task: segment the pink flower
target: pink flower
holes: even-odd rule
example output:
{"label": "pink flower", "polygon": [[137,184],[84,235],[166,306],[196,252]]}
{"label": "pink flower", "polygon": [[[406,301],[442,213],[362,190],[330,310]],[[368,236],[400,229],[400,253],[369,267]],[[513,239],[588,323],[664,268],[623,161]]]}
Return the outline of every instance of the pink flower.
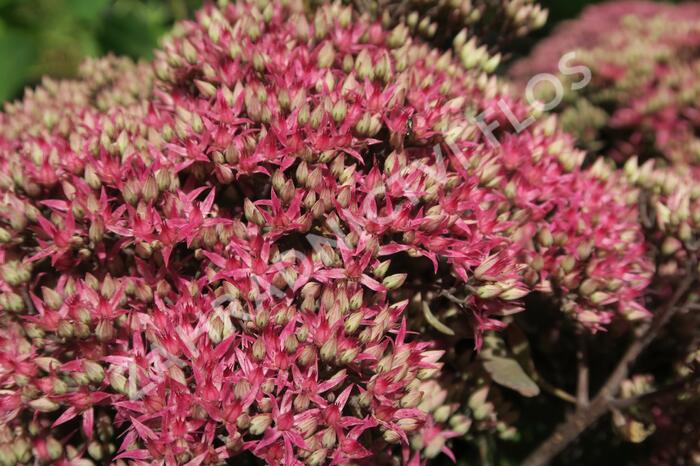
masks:
{"label": "pink flower", "polygon": [[[501,116],[500,146],[493,146],[470,125],[465,106],[494,110],[502,97],[522,119],[526,107],[448,55],[360,18],[337,4],[320,8],[310,22],[295,2],[272,2],[262,9],[247,2],[204,8],[156,51],[152,70],[113,59],[87,63],[88,76],[76,82],[48,82],[0,115],[0,221],[0,285],[3,313],[0,323],[0,415],[19,439],[33,441],[32,457],[64,463],[85,456],[97,461],[128,460],[140,464],[216,464],[246,452],[272,464],[344,464],[351,460],[373,461],[376,454],[415,463],[448,450],[453,432],[444,426],[457,409],[420,409],[442,371],[442,352],[430,336],[413,332],[417,306],[435,324],[454,306],[449,323],[481,346],[483,332],[506,326],[501,317],[522,310],[521,298],[534,289],[565,297],[567,311],[580,318],[592,312],[595,329],[636,302],[645,283],[645,264],[626,190],[601,174],[581,170],[582,154],[547,121],[510,135]],[[601,295],[582,293],[584,274],[603,285],[616,276],[621,282]],[[62,435],[58,445],[45,439],[53,427]],[[466,432],[464,418],[454,421]]]}

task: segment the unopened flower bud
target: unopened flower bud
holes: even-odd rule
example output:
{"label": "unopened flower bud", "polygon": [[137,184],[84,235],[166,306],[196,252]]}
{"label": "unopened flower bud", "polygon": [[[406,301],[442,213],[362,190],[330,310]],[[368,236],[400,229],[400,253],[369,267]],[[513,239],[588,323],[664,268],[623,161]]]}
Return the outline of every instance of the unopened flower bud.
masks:
{"label": "unopened flower bud", "polygon": [[301,352],[297,358],[298,362],[303,366],[307,366],[311,364],[316,358],[316,352],[311,345],[306,345]]}
{"label": "unopened flower bud", "polygon": [[582,282],[579,288],[579,292],[584,296],[588,296],[597,290],[598,286],[597,281],[591,278],[588,278]]}
{"label": "unopened flower bud", "polygon": [[209,98],[214,97],[216,94],[217,89],[214,85],[208,82],[200,80],[194,79],[194,83],[197,88],[202,95]]}
{"label": "unopened flower bud", "polygon": [[254,342],[252,349],[252,354],[254,359],[258,361],[262,361],[265,357],[266,353],[266,349],[264,341],[260,338]]}
{"label": "unopened flower bud", "polygon": [[250,199],[246,198],[244,202],[244,210],[245,216],[247,220],[260,226],[265,225],[265,219],[258,207],[254,205]]}
{"label": "unopened flower bud", "polygon": [[318,64],[319,68],[329,68],[333,64],[335,56],[335,51],[331,41],[326,41],[319,52],[318,57]]}
{"label": "unopened flower bud", "polygon": [[112,340],[114,337],[114,327],[111,321],[105,319],[101,319],[98,323],[95,329],[95,334],[100,341],[105,342]]}
{"label": "unopened flower bud", "polygon": [[10,444],[2,444],[0,447],[0,465],[7,466],[13,466],[17,464],[18,458]]}
{"label": "unopened flower bud", "polygon": [[100,294],[106,299],[111,299],[116,291],[116,284],[114,280],[110,274],[107,274],[105,278],[102,283],[100,290]]}
{"label": "unopened flower bud", "polygon": [[589,298],[594,304],[598,305],[602,304],[610,298],[609,294],[602,291],[597,291],[593,293],[592,293]]}
{"label": "unopened flower bud", "polygon": [[336,123],[341,123],[345,119],[347,112],[347,104],[343,99],[339,99],[334,105],[332,109],[332,117]]}
{"label": "unopened flower bud", "polygon": [[[13,452],[16,458],[19,463],[29,463],[31,459],[31,447],[29,443],[25,438],[16,436],[11,446]],[[13,463],[5,463],[8,464],[15,464]]]}
{"label": "unopened flower bud", "polygon": [[408,36],[408,30],[404,24],[400,23],[390,32],[387,39],[387,43],[390,48],[399,48],[404,45]]}
{"label": "unopened flower bud", "polygon": [[87,164],[85,168],[84,174],[84,178],[87,183],[91,188],[96,190],[100,188],[102,184],[100,179],[97,174],[94,168],[91,164]]}
{"label": "unopened flower bud", "polygon": [[[295,412],[301,412],[305,411],[309,408],[310,404],[310,399],[308,395],[301,393],[294,398],[293,405]],[[305,434],[304,430],[300,425],[300,430]],[[315,433],[315,424],[313,427]],[[307,425],[306,427],[311,427]]]}
{"label": "unopened flower bud", "polygon": [[291,335],[287,336],[284,341],[284,347],[286,352],[292,354],[290,353],[294,353],[297,350],[298,346],[298,341],[295,335]]}
{"label": "unopened flower bud", "polygon": [[118,393],[125,395],[127,394],[127,378],[119,372],[113,371],[109,374],[110,386]]}
{"label": "unopened flower bud", "polygon": [[382,281],[382,285],[386,287],[389,290],[394,290],[402,286],[407,278],[408,274],[404,273],[397,274],[391,275],[387,277]]}
{"label": "unopened flower bud", "polygon": [[585,242],[580,244],[579,244],[577,248],[577,252],[579,259],[583,261],[587,260],[590,256],[592,252],[592,246],[589,242]]}
{"label": "unopened flower bud", "polygon": [[472,422],[468,417],[460,414],[453,416],[450,420],[450,426],[452,430],[462,435],[466,434],[469,430],[471,426]]}
{"label": "unopened flower bud", "polygon": [[239,429],[240,429],[244,430],[249,428],[251,424],[251,420],[250,416],[246,413],[242,413],[237,417],[236,424]]}
{"label": "unopened flower bud", "polygon": [[93,441],[88,444],[87,452],[90,456],[97,461],[103,460],[104,456],[104,449],[102,445],[97,441]]}
{"label": "unopened flower bud", "polygon": [[499,295],[499,298],[508,301],[514,300],[518,300],[529,294],[529,290],[523,288],[515,287],[511,287]]}
{"label": "unopened flower bud", "polygon": [[337,343],[335,337],[331,337],[323,344],[320,350],[320,355],[322,360],[327,362],[332,360],[335,358],[337,349]]}
{"label": "unopened flower bud", "polygon": [[401,437],[398,433],[393,430],[385,430],[383,433],[383,438],[387,443],[392,444],[396,444],[400,442],[401,441]]}
{"label": "unopened flower bud", "polygon": [[360,120],[356,123],[355,128],[356,131],[359,136],[365,136],[369,135],[370,131],[371,121],[371,115],[368,113],[364,113]]}
{"label": "unopened flower bud", "polygon": [[418,420],[414,418],[402,418],[397,421],[397,425],[405,432],[412,432],[416,430],[421,426]]}
{"label": "unopened flower bud", "polygon": [[196,64],[199,59],[197,52],[194,46],[188,40],[184,40],[182,44],[182,51],[183,55],[188,63],[192,65]]}
{"label": "unopened flower bud", "polygon": [[53,289],[46,287],[42,287],[42,291],[43,299],[44,303],[50,308],[54,310],[58,310],[62,306],[63,302],[63,297]]}
{"label": "unopened flower bud", "polygon": [[54,402],[46,397],[42,397],[35,400],[30,401],[29,406],[36,411],[48,413],[57,410],[60,406],[59,404]]}
{"label": "unopened flower bud", "polygon": [[553,244],[554,240],[551,231],[547,228],[542,228],[538,233],[537,238],[540,245],[544,247],[549,247]]}
{"label": "unopened flower bud", "polygon": [[11,241],[12,237],[9,231],[4,228],[0,227],[0,243],[7,243]]}
{"label": "unopened flower bud", "polygon": [[674,254],[678,251],[682,249],[683,245],[678,239],[671,237],[667,237],[663,242],[661,248],[661,253],[667,256],[670,256]]}
{"label": "unopened flower bud", "polygon": [[46,450],[50,459],[54,461],[58,459],[63,453],[63,447],[61,443],[52,436],[48,436],[46,439]]}
{"label": "unopened flower bud", "polygon": [[401,408],[415,408],[420,403],[423,398],[423,392],[419,390],[413,390],[402,397],[400,401]]}
{"label": "unopened flower bud", "polygon": [[221,342],[223,338],[224,323],[220,316],[214,315],[208,322],[208,335],[213,344],[217,344]]}
{"label": "unopened flower bud", "polygon": [[101,242],[104,236],[105,229],[104,225],[104,221],[101,217],[97,217],[91,222],[88,234],[89,238],[92,242],[97,243]]}
{"label": "unopened flower bud", "polygon": [[480,286],[476,289],[476,293],[479,298],[488,299],[496,297],[500,295],[504,291],[501,287],[496,284],[489,284]]}
{"label": "unopened flower bud", "polygon": [[323,449],[320,449],[313,452],[306,460],[307,466],[318,466],[324,463],[326,459],[327,455],[327,450]]}
{"label": "unopened flower bud", "polygon": [[345,350],[341,353],[339,363],[346,365],[353,363],[357,357],[359,353],[359,348],[350,348]]}
{"label": "unopened flower bud", "polygon": [[98,384],[102,383],[104,379],[104,370],[100,364],[96,362],[88,360],[84,360],[83,363],[83,368],[90,382]]}
{"label": "unopened flower bud", "polygon": [[249,431],[252,435],[260,435],[264,433],[270,426],[272,422],[272,418],[270,414],[260,414],[255,416],[250,420],[250,424]]}

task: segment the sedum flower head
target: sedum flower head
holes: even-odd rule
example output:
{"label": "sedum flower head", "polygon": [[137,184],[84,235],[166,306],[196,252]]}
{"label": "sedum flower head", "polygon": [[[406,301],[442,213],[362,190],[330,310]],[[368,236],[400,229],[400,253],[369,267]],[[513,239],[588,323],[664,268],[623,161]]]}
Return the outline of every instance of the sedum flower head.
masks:
{"label": "sedum flower head", "polygon": [[[516,118],[525,119],[528,110],[485,73],[485,55],[463,44],[457,57],[358,17],[339,5],[324,6],[308,16],[293,2],[240,2],[200,11],[196,20],[179,24],[148,66],[114,58],[86,63],[81,80],[44,83],[0,114],[0,291],[0,416],[13,433],[0,452],[45,461],[115,461],[216,464],[245,452],[272,464],[344,464],[373,457],[417,462],[449,452],[449,440],[470,430],[471,420],[443,395],[441,351],[433,340],[413,333],[416,312],[444,333],[457,330],[481,346],[483,332],[503,328],[501,317],[522,310],[522,298],[534,289],[563,299],[567,312],[596,329],[637,303],[647,273],[630,189],[602,167],[582,170],[582,155],[550,119],[521,132],[509,132],[503,115],[496,145],[476,128],[471,119],[506,102]],[[473,397],[481,422],[506,430],[486,392]]]}
{"label": "sedum flower head", "polygon": [[574,66],[586,66],[590,71],[592,79],[582,90],[569,85],[581,79],[579,74],[561,75],[566,104],[559,107],[564,128],[576,136],[584,148],[623,161],[636,154],[644,159],[661,157],[670,161],[696,164],[700,161],[699,142],[696,136],[698,126],[697,111],[698,86],[694,78],[699,63],[693,51],[698,47],[700,7],[692,2],[676,5],[638,1],[612,2],[587,8],[579,19],[560,26],[557,32],[537,46],[532,55],[515,64],[510,74],[523,84],[540,72],[561,73],[560,59],[570,51],[576,56],[564,64],[570,69]]}

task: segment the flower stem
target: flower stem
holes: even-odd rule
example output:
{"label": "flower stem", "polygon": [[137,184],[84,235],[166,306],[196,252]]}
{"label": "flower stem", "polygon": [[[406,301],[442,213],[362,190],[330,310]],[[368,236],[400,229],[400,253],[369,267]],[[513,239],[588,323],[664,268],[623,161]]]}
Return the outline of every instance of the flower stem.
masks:
{"label": "flower stem", "polygon": [[631,366],[642,352],[656,337],[661,329],[678,310],[677,305],[695,281],[691,271],[681,283],[670,300],[657,312],[651,322],[644,326],[633,341],[602,388],[590,403],[577,409],[570,417],[557,427],[553,432],[520,466],[546,466],[573,441],[590,426],[609,411],[613,399],[617,393],[621,384],[627,377]]}

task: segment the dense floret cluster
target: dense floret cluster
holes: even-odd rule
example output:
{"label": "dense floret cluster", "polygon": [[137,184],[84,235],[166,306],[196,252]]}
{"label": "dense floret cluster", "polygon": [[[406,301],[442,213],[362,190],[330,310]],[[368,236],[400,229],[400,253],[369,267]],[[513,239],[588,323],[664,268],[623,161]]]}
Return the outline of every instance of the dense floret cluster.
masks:
{"label": "dense floret cluster", "polygon": [[625,176],[629,183],[638,186],[642,193],[641,199],[642,223],[646,229],[651,251],[657,262],[657,282],[672,282],[684,274],[697,263],[698,255],[697,241],[700,236],[700,186],[698,182],[700,175],[700,167],[693,165],[679,164],[668,166],[658,160],[649,160],[640,166],[637,158],[633,157],[626,162],[624,169]]}
{"label": "dense floret cluster", "polygon": [[[565,25],[538,46],[532,56],[517,63],[510,72],[524,87],[528,78],[540,72],[558,73],[559,58],[569,51],[576,51],[575,63],[590,68],[592,80],[582,89],[570,90],[568,76],[559,74],[565,91],[562,105],[557,108],[563,126],[577,137],[577,143],[588,152],[587,162],[592,173],[611,174],[614,186],[630,186],[629,199],[638,205],[637,218],[644,231],[647,253],[654,266],[654,273],[646,292],[647,305],[653,308],[670,307],[674,301],[681,301],[672,319],[659,318],[650,333],[654,334],[664,325],[668,325],[656,348],[651,348],[648,364],[652,374],[634,376],[623,383],[622,395],[638,398],[626,409],[613,411],[613,425],[625,440],[639,444],[647,439],[653,451],[645,456],[646,463],[659,465],[698,464],[697,387],[697,362],[698,344],[697,285],[679,294],[683,283],[696,283],[698,272],[698,241],[700,237],[700,159],[698,155],[698,113],[697,84],[691,76],[697,75],[700,7],[692,3],[673,5],[635,1],[609,3],[588,8],[581,18]],[[631,386],[643,378],[645,389],[634,395],[625,394],[625,384]],[[674,366],[682,360],[685,370],[670,374],[659,365]],[[605,168],[604,155],[613,159],[610,168]],[[670,442],[679,447],[668,448]]]}
{"label": "dense floret cluster", "polygon": [[[311,17],[293,2],[261,2],[203,8],[196,21],[180,23],[149,65],[113,58],[87,62],[81,81],[46,82],[0,115],[0,308],[0,460],[5,464],[41,462],[88,464],[112,459],[143,464],[217,464],[244,452],[272,464],[419,463],[449,450],[447,441],[469,430],[468,412],[500,427],[485,388],[471,394],[467,408],[449,400],[441,375],[441,342],[413,332],[414,309],[443,334],[459,328],[481,347],[484,332],[504,328],[502,317],[522,310],[521,299],[533,289],[557,300],[566,312],[590,329],[601,329],[615,317],[635,319],[648,315],[640,300],[650,272],[637,213],[637,189],[603,164],[582,170],[583,155],[549,118],[522,132],[510,131],[500,102],[522,121],[529,110],[476,64],[486,58],[458,40],[457,58],[412,38],[403,23],[389,30],[338,5],[319,7]],[[471,117],[485,112],[500,123],[496,144],[473,123]]]}
{"label": "dense floret cluster", "polygon": [[[344,2],[353,5],[357,11],[382,20],[383,25],[388,28],[403,24],[413,33],[440,48],[449,48],[454,38],[459,35],[483,44],[477,53],[486,54],[488,48],[498,56],[491,61],[491,65],[494,69],[500,61],[500,52],[512,45],[513,41],[543,27],[548,17],[548,11],[533,0],[348,0]],[[311,5],[322,5],[323,1],[313,0]]]}
{"label": "dense floret cluster", "polygon": [[[576,136],[582,147],[622,160],[636,154],[643,158],[662,156],[670,160],[697,163],[700,159],[700,143],[696,136],[700,121],[697,108],[698,85],[695,79],[700,63],[697,58],[700,41],[700,6],[692,3],[677,5],[623,0],[589,7],[579,19],[560,26],[557,32],[538,45],[532,56],[523,59],[513,67],[511,74],[523,83],[539,72],[558,72],[557,63],[566,52],[576,51],[575,64],[587,66],[591,70],[592,80],[584,89],[570,90],[566,76],[562,76],[566,105],[559,107],[563,127]],[[543,92],[552,93],[552,87],[543,85]]]}
{"label": "dense floret cluster", "polygon": [[[565,75],[560,76],[566,91],[563,104],[559,108],[563,127],[577,136],[577,142],[593,156],[607,155],[623,165],[626,181],[642,191],[639,197],[642,208],[641,222],[647,231],[648,240],[659,269],[659,277],[678,277],[695,253],[698,234],[698,151],[698,112],[696,84],[692,79],[698,68],[696,57],[700,36],[697,19],[700,15],[700,6],[691,3],[676,5],[631,1],[609,3],[588,8],[579,19],[565,25],[538,46],[532,56],[522,60],[513,67],[512,75],[522,81],[539,72],[556,72],[560,57],[571,50],[576,52],[576,62],[590,68],[592,81],[582,89],[571,90]],[[615,32],[605,34],[601,32],[611,29]]]}

